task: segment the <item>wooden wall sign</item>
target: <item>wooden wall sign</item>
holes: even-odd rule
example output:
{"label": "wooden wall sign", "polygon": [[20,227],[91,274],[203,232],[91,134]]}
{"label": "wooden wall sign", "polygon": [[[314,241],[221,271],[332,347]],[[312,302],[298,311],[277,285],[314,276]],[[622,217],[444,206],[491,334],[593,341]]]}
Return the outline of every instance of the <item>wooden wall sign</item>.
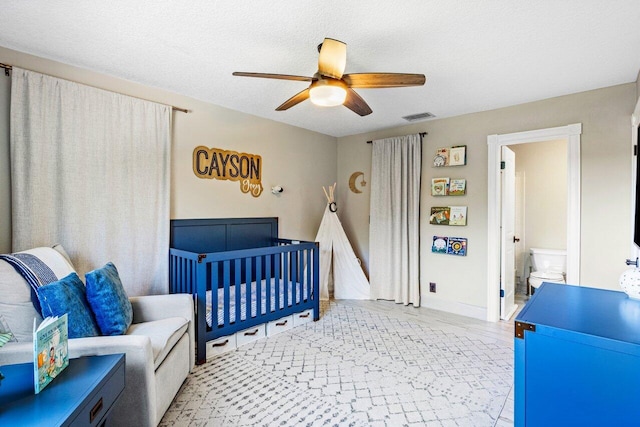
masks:
{"label": "wooden wall sign", "polygon": [[363,172],[357,171],[352,174],[349,179],[349,187],[352,192],[357,194],[363,192],[357,188],[357,178],[362,177],[360,184],[362,187],[366,186],[366,181],[364,180],[364,176]]}
{"label": "wooden wall sign", "polygon": [[258,155],[225,150],[217,148],[210,148],[203,146],[197,146],[193,152],[193,170],[195,175],[202,179],[213,179],[235,181],[240,181],[240,188],[243,193],[249,193],[254,197],[259,197],[263,190],[261,182],[261,156]]}

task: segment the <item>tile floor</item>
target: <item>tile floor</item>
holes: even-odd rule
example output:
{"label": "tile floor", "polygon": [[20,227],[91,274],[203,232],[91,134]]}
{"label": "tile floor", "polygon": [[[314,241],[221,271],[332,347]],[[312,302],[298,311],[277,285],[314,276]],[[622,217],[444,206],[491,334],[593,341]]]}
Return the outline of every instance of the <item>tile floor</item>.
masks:
{"label": "tile floor", "polygon": [[418,309],[381,301],[333,301],[323,305],[321,320],[240,347],[236,350],[210,359],[191,373],[161,422],[161,426],[391,426],[414,425],[441,426],[513,426],[513,327],[511,321],[492,323],[422,308]]}

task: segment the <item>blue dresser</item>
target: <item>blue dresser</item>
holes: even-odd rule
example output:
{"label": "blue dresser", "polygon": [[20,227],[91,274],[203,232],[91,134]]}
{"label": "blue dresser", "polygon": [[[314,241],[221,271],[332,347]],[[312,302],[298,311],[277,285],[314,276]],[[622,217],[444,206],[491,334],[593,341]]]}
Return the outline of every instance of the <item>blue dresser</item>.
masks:
{"label": "blue dresser", "polygon": [[69,360],[69,365],[47,387],[38,394],[34,394],[33,363],[4,365],[1,370],[6,377],[0,385],[0,426],[41,427],[64,426],[101,426],[108,425],[108,416],[110,411],[125,387],[125,354],[92,356]]}
{"label": "blue dresser", "polygon": [[629,299],[625,293],[563,284],[543,283],[515,320],[515,425],[531,427],[542,426],[640,426],[640,301]]}

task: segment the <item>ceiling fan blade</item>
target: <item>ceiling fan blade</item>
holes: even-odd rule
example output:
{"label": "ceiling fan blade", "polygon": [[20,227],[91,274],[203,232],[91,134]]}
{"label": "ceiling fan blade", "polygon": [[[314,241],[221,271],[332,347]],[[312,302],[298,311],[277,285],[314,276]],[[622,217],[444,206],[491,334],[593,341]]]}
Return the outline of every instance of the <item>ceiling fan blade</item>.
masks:
{"label": "ceiling fan blade", "polygon": [[308,88],[300,92],[295,95],[276,108],[276,111],[283,111],[288,109],[309,98],[310,89]]}
{"label": "ceiling fan blade", "polygon": [[325,38],[321,46],[318,62],[318,71],[321,75],[337,79],[341,78],[344,72],[346,64],[346,44],[337,40],[329,38]]}
{"label": "ceiling fan blade", "polygon": [[391,73],[358,73],[354,74],[345,74],[342,79],[349,87],[358,88],[388,88],[395,87],[418,86],[424,85],[426,80],[425,76],[421,74]]}
{"label": "ceiling fan blade", "polygon": [[345,101],[343,105],[356,113],[361,116],[365,116],[370,114],[373,112],[369,106],[355,91],[348,87],[347,92],[347,96]]}
{"label": "ceiling fan blade", "polygon": [[277,79],[286,80],[303,81],[310,82],[314,79],[312,77],[300,76],[280,74],[260,73],[240,72],[233,72],[232,75],[235,76],[253,77],[264,78]]}

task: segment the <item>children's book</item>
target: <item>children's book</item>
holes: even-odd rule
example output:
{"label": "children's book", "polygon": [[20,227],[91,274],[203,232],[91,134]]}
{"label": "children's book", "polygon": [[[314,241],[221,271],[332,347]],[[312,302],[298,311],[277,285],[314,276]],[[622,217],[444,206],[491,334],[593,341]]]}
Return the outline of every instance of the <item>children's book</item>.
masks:
{"label": "children's book", "polygon": [[458,166],[466,164],[466,146],[457,146],[449,148],[448,166]]}
{"label": "children's book", "polygon": [[444,196],[448,194],[449,178],[448,177],[444,178],[432,178],[431,196]]}
{"label": "children's book", "polygon": [[448,166],[449,162],[449,149],[447,148],[438,148],[436,152],[436,154],[434,158],[433,163],[435,167],[439,167]]}
{"label": "children's book", "polygon": [[448,241],[448,237],[440,236],[433,236],[432,251],[434,253],[442,253],[446,254],[447,253]]}
{"label": "children's book", "polygon": [[463,226],[467,224],[467,206],[450,206],[450,218],[448,224],[449,225]]}
{"label": "children's book", "polygon": [[36,322],[34,318],[33,334],[34,352],[34,375],[35,393],[37,394],[41,391],[57,376],[69,365],[68,352],[68,316],[66,313],[60,317],[47,317],[36,329]]}
{"label": "children's book", "polygon": [[466,179],[451,179],[449,183],[449,188],[448,195],[455,196],[461,196],[466,194]]}
{"label": "children's book", "polygon": [[430,223],[440,225],[449,225],[450,211],[450,207],[431,207]]}
{"label": "children's book", "polygon": [[448,244],[446,253],[454,255],[462,256],[466,256],[467,238],[449,237],[447,243]]}

